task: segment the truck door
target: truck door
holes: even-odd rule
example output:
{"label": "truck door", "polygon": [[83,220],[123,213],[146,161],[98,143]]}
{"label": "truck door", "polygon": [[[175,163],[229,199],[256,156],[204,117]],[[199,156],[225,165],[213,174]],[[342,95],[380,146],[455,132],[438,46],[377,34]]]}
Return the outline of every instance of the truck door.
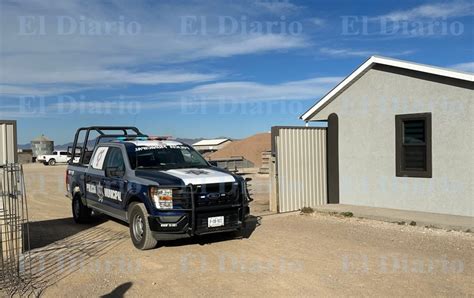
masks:
{"label": "truck door", "polygon": [[103,192],[101,184],[101,180],[105,177],[104,164],[109,147],[104,146],[102,147],[97,147],[92,157],[85,175],[85,183],[86,197],[88,205],[98,209],[102,209],[101,204],[103,200]]}
{"label": "truck door", "polygon": [[123,178],[125,173],[125,166],[124,157],[122,151],[120,147],[110,147],[107,153],[104,166],[105,174],[101,181],[101,185],[103,186],[104,197],[103,198],[103,203],[113,208],[115,208],[114,212],[120,212],[123,208],[122,209],[123,196],[126,192],[126,183]]}
{"label": "truck door", "polygon": [[66,163],[68,161],[69,157],[68,158],[68,153],[66,152],[61,151],[60,153],[59,151],[58,162],[62,163]]}

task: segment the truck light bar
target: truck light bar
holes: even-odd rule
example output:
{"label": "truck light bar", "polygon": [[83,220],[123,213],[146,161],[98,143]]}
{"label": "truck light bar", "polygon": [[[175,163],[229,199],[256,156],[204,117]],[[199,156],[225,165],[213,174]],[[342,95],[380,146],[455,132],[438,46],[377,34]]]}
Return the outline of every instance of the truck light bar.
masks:
{"label": "truck light bar", "polygon": [[120,137],[115,138],[120,141],[137,140],[146,140],[149,138],[145,136],[136,136],[132,137],[122,136],[118,136]]}
{"label": "truck light bar", "polygon": [[173,138],[170,136],[137,136],[133,137],[122,136],[115,138],[120,141],[137,140],[169,140]]}
{"label": "truck light bar", "polygon": [[148,136],[148,140],[168,140],[172,139],[172,136]]}

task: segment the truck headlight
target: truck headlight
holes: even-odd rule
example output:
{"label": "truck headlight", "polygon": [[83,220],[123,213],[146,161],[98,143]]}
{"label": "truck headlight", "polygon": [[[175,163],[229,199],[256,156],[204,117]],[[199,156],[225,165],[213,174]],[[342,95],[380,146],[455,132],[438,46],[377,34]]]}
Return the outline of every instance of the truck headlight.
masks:
{"label": "truck headlight", "polygon": [[173,209],[172,189],[165,189],[154,187],[150,187],[150,196],[154,204],[157,209]]}

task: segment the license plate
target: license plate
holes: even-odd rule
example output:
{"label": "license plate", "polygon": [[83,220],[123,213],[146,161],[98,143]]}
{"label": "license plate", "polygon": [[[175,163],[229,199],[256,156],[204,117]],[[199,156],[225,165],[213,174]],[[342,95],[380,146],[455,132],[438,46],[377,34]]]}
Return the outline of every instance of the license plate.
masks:
{"label": "license plate", "polygon": [[218,216],[216,217],[209,217],[208,220],[208,227],[217,227],[224,226],[224,216]]}

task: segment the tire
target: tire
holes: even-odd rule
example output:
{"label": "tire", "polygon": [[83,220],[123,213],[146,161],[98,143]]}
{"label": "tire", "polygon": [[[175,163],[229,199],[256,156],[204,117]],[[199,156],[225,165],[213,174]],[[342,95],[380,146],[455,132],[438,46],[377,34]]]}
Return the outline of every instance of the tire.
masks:
{"label": "tire", "polygon": [[48,166],[49,164],[47,162],[43,162],[43,165]]}
{"label": "tire", "polygon": [[54,159],[50,159],[48,163],[50,166],[55,166],[56,164],[56,160]]}
{"label": "tire", "polygon": [[129,224],[130,236],[133,243],[135,247],[141,250],[146,250],[154,248],[157,244],[157,240],[153,237],[148,221],[147,211],[143,203],[139,203],[133,202],[129,207]]}
{"label": "tire", "polygon": [[72,204],[72,212],[74,221],[81,224],[90,222],[92,210],[83,204],[79,194],[73,197]]}

